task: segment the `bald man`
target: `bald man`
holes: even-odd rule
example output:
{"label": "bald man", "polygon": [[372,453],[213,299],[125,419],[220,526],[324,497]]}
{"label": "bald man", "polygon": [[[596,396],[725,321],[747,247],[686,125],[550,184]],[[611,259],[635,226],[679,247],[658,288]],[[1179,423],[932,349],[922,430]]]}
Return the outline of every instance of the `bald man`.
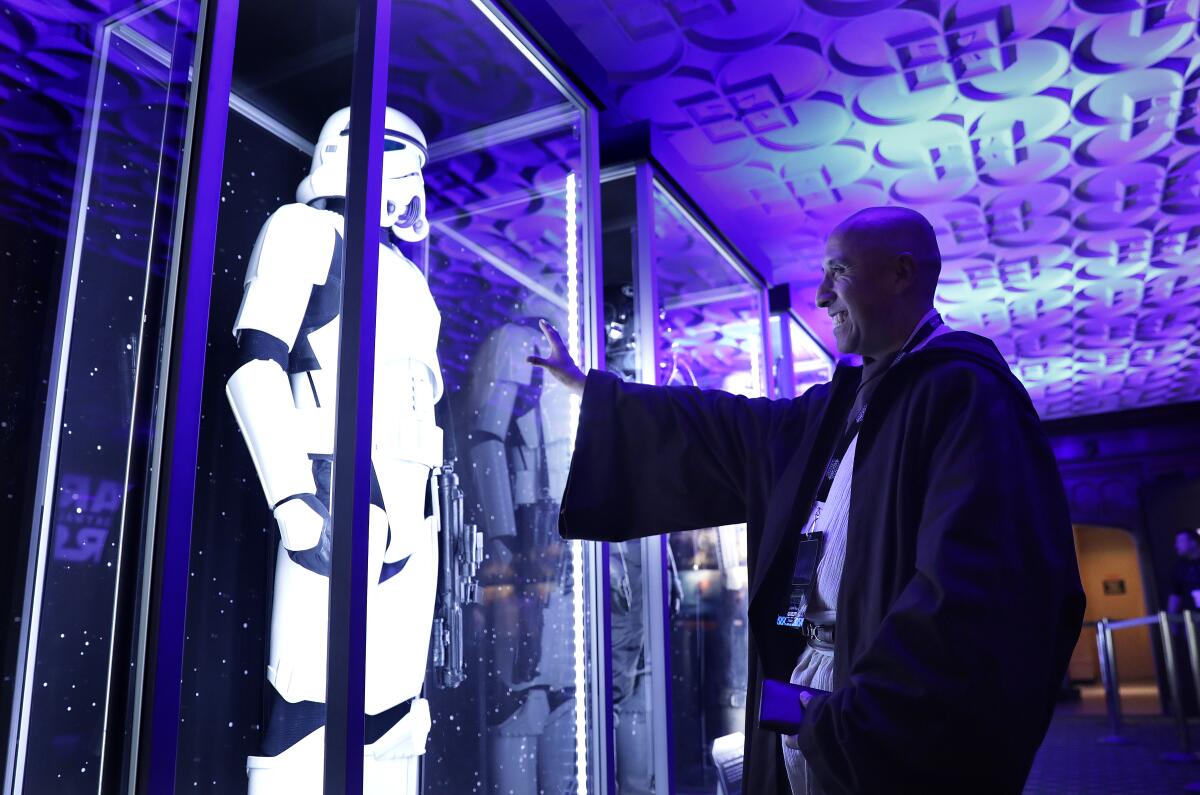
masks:
{"label": "bald man", "polygon": [[[545,327],[553,351],[547,359],[532,359],[582,396],[579,430],[559,524],[564,537],[615,540],[746,521],[749,534],[751,639],[744,791],[756,795],[838,795],[842,793],[1020,793],[1046,729],[1084,613],[1066,501],[1057,467],[1029,397],[989,339],[945,327],[932,305],[941,261],[933,228],[920,214],[903,208],[873,208],[855,214],[830,234],[816,303],[830,314],[839,351],[862,356],[863,366],[840,363],[830,381],[793,400],[746,399],[717,391],[627,384],[606,373],[581,374],[553,329]],[[808,686],[798,733],[783,737],[758,725],[759,694],[764,678]]]}

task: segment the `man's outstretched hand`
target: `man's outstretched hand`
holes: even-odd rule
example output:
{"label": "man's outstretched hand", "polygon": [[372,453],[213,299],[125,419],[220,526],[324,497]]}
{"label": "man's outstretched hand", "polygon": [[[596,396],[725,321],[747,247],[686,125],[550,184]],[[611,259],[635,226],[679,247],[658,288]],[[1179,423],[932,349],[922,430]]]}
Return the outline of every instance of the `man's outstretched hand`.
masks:
{"label": "man's outstretched hand", "polygon": [[574,394],[581,397],[584,389],[585,376],[571,357],[558,331],[545,320],[539,320],[539,327],[545,336],[550,348],[550,354],[545,358],[531,355],[526,358],[529,363],[542,367]]}

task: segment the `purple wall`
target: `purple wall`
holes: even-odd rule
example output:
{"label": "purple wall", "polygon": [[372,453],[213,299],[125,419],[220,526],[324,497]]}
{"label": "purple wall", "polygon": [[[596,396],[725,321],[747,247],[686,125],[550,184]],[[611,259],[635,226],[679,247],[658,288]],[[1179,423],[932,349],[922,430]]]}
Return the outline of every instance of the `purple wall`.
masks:
{"label": "purple wall", "polygon": [[1086,417],[1045,424],[1065,482],[1073,522],[1117,527],[1131,531],[1138,541],[1149,611],[1165,606],[1173,553],[1173,538],[1178,529],[1200,526],[1200,406],[1194,404]]}

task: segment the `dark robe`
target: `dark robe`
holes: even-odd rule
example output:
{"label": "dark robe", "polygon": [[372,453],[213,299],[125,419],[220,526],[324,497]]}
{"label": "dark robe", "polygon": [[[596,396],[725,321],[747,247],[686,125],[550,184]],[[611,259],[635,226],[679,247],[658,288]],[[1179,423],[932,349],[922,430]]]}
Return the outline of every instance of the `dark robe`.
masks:
{"label": "dark robe", "polygon": [[[1084,605],[1064,490],[1054,458],[1029,397],[990,341],[964,331],[936,337],[881,376],[860,431],[854,468],[846,554],[837,607],[834,692],[809,704],[798,744],[827,793],[1020,793],[1044,734],[1082,623]],[[659,533],[747,522],[750,587],[745,792],[749,795],[789,793],[778,734],[755,728],[761,677],[788,680],[803,645],[794,632],[776,627],[776,617],[786,606],[796,545],[822,474],[855,398],[862,368],[842,365],[830,381],[793,400],[750,399],[717,391],[629,384],[595,370],[587,377],[574,456],[562,505],[560,529],[564,537],[616,541]]]}

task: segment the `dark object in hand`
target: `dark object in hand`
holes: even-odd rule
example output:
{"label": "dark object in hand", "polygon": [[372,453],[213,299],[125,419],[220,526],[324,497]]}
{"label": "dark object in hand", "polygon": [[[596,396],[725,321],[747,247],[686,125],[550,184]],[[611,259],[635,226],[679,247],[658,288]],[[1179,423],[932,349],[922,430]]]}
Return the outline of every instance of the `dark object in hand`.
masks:
{"label": "dark object in hand", "polygon": [[828,695],[828,691],[807,687],[772,679],[763,679],[761,689],[758,724],[761,728],[787,735],[796,734],[799,730],[804,714],[804,707],[800,698],[801,694],[818,695]]}

